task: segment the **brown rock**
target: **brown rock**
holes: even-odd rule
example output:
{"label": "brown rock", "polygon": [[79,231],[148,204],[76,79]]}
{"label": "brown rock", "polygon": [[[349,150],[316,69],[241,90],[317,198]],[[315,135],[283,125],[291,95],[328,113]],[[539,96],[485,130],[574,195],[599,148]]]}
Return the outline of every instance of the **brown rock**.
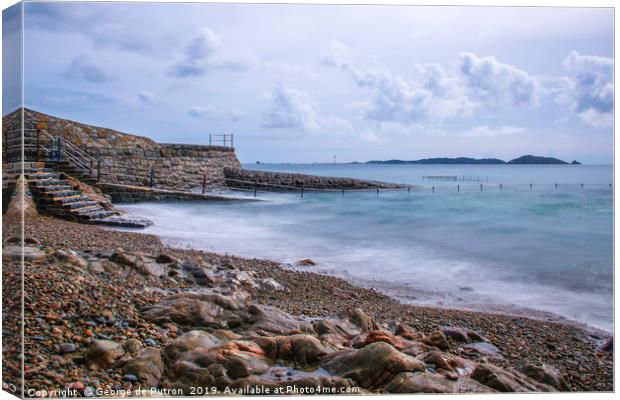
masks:
{"label": "brown rock", "polygon": [[323,364],[323,368],[331,373],[355,380],[362,388],[377,388],[389,382],[392,378],[402,372],[409,372],[424,371],[425,367],[423,362],[402,353],[397,350],[392,346],[384,342],[376,342],[358,350],[347,350],[334,353],[328,356],[329,360]]}
{"label": "brown rock", "polygon": [[105,368],[112,366],[124,353],[123,347],[119,343],[109,340],[95,340],[89,348],[85,357],[85,360],[88,365],[96,365],[100,367]]}
{"label": "brown rock", "polygon": [[252,338],[264,351],[267,356],[273,359],[280,359],[288,361],[293,361],[297,364],[303,365],[317,361],[327,353],[324,347],[318,339],[310,335],[304,334],[297,334],[299,335],[267,337],[256,337]]}
{"label": "brown rock", "polygon": [[436,331],[421,339],[422,342],[428,345],[437,347],[442,350],[447,350],[450,346],[444,334],[440,331]]}
{"label": "brown rock", "polygon": [[549,365],[544,364],[538,365],[532,364],[528,364],[523,367],[520,371],[525,375],[537,381],[545,384],[550,385],[561,391],[567,391],[569,390],[563,377],[561,373],[557,370]]}
{"label": "brown rock", "polygon": [[477,366],[470,377],[475,380],[489,387],[502,392],[544,392],[555,391],[555,388],[549,385],[538,382],[516,371],[506,370],[490,364],[484,363]]}
{"label": "brown rock", "polygon": [[125,364],[122,369],[123,373],[127,375],[134,375],[138,377],[141,383],[149,387],[158,387],[164,369],[164,365],[161,359],[160,350],[153,347],[148,347],[141,350],[136,357]]}
{"label": "brown rock", "polygon": [[292,332],[303,332],[314,333],[312,325],[308,322],[297,319],[275,307],[254,304],[249,306],[247,310],[249,314],[248,318],[251,324],[250,329],[257,332],[261,331],[269,333],[282,335]]}
{"label": "brown rock", "polygon": [[165,355],[172,360],[176,359],[178,355],[189,350],[201,348],[207,349],[215,346],[221,343],[221,340],[217,338],[214,334],[199,330],[192,330],[171,341],[165,348]]}

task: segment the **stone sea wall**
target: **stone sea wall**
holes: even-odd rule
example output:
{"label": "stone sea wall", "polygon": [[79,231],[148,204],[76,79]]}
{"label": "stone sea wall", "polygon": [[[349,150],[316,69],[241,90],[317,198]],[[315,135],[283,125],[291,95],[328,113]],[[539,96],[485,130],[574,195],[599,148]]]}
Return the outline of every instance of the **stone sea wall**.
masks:
{"label": "stone sea wall", "polygon": [[[72,143],[92,156],[100,160],[101,179],[106,182],[136,185],[149,185],[151,173],[153,169],[155,187],[174,188],[188,190],[202,185],[204,180],[208,186],[222,185],[224,178],[223,168],[241,168],[233,148],[216,146],[158,143],[146,137],[123,133],[111,129],[92,126],[43,114],[29,109],[25,109],[25,129],[43,129],[53,136],[58,136]],[[9,124],[20,113],[14,113],[3,118],[3,126]],[[35,135],[34,131],[26,131],[26,135]]]}
{"label": "stone sea wall", "polygon": [[302,188],[305,190],[320,189],[325,190],[354,190],[377,189],[394,189],[408,187],[404,185],[383,182],[337,177],[332,177],[308,175],[303,174],[248,170],[235,168],[224,168],[224,173],[226,178],[225,182],[227,186],[247,189],[252,189],[278,191],[296,191]]}

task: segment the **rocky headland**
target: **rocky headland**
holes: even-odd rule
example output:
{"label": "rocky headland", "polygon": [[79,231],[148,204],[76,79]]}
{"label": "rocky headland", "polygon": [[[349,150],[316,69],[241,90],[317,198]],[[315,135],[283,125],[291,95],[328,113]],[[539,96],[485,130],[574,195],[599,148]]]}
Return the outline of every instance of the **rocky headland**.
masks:
{"label": "rocky headland", "polygon": [[[166,247],[155,236],[130,232],[122,232],[35,215],[28,217],[25,228],[24,366],[26,396],[31,397],[62,391],[70,396],[179,395],[202,395],[220,393],[292,394],[297,393],[455,393],[468,392],[613,391],[613,342],[600,347],[606,338],[593,337],[574,326],[501,315],[419,307],[402,304],[374,290],[356,287],[341,279],[311,272],[311,260],[305,260],[306,270],[289,270],[274,262]],[[4,356],[3,369],[5,382],[19,381],[21,347],[19,332],[21,301],[21,267],[18,259],[19,230],[15,220],[5,217],[3,262]]]}

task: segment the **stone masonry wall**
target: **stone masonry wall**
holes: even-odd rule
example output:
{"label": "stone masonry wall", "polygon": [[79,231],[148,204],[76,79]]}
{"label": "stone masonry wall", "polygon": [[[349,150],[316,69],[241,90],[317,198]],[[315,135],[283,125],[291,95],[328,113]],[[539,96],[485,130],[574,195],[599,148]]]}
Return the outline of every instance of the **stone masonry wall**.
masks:
{"label": "stone masonry wall", "polygon": [[[223,168],[241,168],[233,148],[214,146],[158,143],[148,138],[119,132],[111,129],[92,126],[43,114],[26,108],[25,113],[25,128],[42,128],[54,136],[62,137],[101,161],[101,180],[109,182],[136,185],[148,185],[150,181],[150,170],[154,170],[154,182],[156,187],[174,188],[186,190],[201,186],[205,179],[208,186],[222,185],[224,181]],[[3,125],[11,122],[13,114],[3,118]]]}

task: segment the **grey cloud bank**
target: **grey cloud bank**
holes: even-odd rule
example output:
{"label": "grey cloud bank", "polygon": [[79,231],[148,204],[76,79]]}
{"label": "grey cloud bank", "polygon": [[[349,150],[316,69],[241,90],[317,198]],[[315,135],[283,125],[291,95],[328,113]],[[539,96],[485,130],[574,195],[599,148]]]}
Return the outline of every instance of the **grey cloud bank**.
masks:
{"label": "grey cloud bank", "polygon": [[[610,162],[613,137],[613,14],[611,9],[351,6],[119,3],[28,3],[25,7],[25,105],[52,114],[145,135],[167,142],[204,143],[209,133],[235,133],[241,161],[329,162],[335,153],[341,161],[389,158],[416,158],[463,155],[504,158],[522,152],[595,162]],[[5,96],[4,114],[17,104]],[[5,38],[10,17],[5,11]]]}

